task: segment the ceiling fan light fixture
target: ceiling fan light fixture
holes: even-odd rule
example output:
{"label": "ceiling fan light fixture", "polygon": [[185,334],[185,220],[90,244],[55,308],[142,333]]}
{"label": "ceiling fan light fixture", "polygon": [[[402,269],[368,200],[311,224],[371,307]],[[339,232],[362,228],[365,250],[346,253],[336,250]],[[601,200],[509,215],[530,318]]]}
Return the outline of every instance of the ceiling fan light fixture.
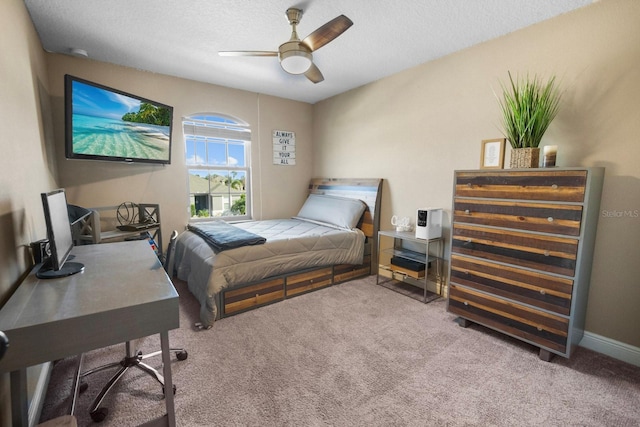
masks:
{"label": "ceiling fan light fixture", "polygon": [[313,61],[312,53],[333,40],[353,25],[352,21],[344,15],[339,16],[319,27],[303,40],[298,37],[296,28],[302,16],[302,10],[297,8],[290,8],[285,12],[291,28],[291,36],[289,40],[279,46],[278,51],[219,51],[219,56],[278,56],[282,69],[286,72],[293,75],[303,75],[314,84],[324,81],[324,77]]}
{"label": "ceiling fan light fixture", "polygon": [[280,60],[282,68],[288,73],[296,75],[303,74],[308,71],[312,64],[312,57],[310,53],[303,50],[290,50],[280,54]]}

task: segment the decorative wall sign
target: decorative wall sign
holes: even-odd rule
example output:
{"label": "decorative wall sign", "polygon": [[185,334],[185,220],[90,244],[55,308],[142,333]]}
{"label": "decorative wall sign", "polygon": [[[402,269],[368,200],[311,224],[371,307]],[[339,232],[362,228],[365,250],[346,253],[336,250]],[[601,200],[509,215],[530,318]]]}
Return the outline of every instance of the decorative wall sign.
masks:
{"label": "decorative wall sign", "polygon": [[295,165],[295,133],[289,131],[273,130],[273,163],[276,165],[288,165],[290,166]]}

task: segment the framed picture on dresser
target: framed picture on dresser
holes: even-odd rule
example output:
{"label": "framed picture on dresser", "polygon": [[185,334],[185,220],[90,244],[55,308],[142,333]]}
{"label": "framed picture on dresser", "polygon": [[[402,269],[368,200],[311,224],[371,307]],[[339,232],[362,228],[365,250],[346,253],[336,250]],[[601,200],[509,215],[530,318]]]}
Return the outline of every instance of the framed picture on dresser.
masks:
{"label": "framed picture on dresser", "polygon": [[488,139],[482,141],[481,150],[481,163],[480,165],[481,169],[503,169],[506,138],[499,138],[497,139]]}

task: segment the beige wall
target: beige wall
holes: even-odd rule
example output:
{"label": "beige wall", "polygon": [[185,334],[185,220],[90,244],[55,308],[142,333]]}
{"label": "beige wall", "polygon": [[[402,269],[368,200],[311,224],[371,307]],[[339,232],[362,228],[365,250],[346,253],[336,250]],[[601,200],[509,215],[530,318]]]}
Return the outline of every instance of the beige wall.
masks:
{"label": "beige wall", "polygon": [[[0,3],[0,26],[2,33],[0,40],[0,117],[2,121],[0,128],[0,307],[4,304],[31,266],[31,259],[27,250],[29,243],[44,237],[46,233],[40,193],[56,188],[56,173],[55,160],[51,150],[53,134],[45,59],[42,49],[23,2],[19,0],[5,0]],[[10,425],[8,374],[1,374],[0,379],[0,425]],[[37,379],[39,369],[29,370],[29,389],[33,389],[32,380]]]}
{"label": "beige wall", "polygon": [[44,54],[23,3],[18,0],[11,0],[0,4],[0,26],[4,35],[0,38],[0,115],[2,122],[0,129],[0,232],[2,236],[0,240],[0,304],[4,303],[8,290],[13,288],[28,267],[30,261],[25,247],[32,241],[46,236],[40,193],[55,188],[56,175],[55,160],[52,155],[50,146],[53,136]]}
{"label": "beige wall", "polygon": [[[183,117],[196,113],[224,113],[248,122],[252,129],[251,155],[252,165],[253,214],[256,219],[290,216],[296,213],[304,199],[312,168],[311,131],[312,105],[304,103],[141,71],[86,59],[81,59],[59,54],[48,54],[47,58],[55,132],[56,158],[60,175],[60,185],[66,188],[70,203],[88,207],[113,206],[128,201],[160,204],[163,236],[168,236],[173,229],[183,230],[189,219],[187,179],[181,121]],[[166,104],[174,107],[171,164],[165,166],[64,159],[64,77],[66,73]],[[295,166],[272,165],[272,130],[287,130],[296,132],[297,162]]]}
{"label": "beige wall", "polygon": [[314,108],[314,176],[334,176],[381,177],[385,179],[381,223],[383,228],[389,228],[392,214],[415,217],[415,208],[442,207],[447,210],[447,233],[449,237],[453,173],[456,169],[478,169],[481,140],[502,137],[499,125],[500,114],[493,90],[498,91],[509,70],[518,73],[556,74],[565,92],[560,112],[544,138],[542,145],[559,145],[558,166],[605,166],[606,171],[588,308],[586,329],[590,332],[634,346],[640,346],[640,311],[636,308],[640,298],[640,268],[637,245],[640,240],[640,143],[640,3],[636,0],[606,0],[461,52],[417,67],[316,104]]}

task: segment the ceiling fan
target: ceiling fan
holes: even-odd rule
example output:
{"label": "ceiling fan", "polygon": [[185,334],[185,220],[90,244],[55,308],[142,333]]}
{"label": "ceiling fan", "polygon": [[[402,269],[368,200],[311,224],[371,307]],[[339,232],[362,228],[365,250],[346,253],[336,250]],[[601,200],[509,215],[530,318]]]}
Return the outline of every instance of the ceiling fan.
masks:
{"label": "ceiling fan", "polygon": [[318,83],[324,80],[323,75],[312,60],[312,53],[336,38],[354,24],[348,17],[341,15],[326,23],[314,31],[303,40],[299,39],[296,28],[301,19],[303,10],[295,8],[289,8],[286,12],[286,16],[292,28],[292,32],[290,40],[280,45],[277,51],[222,51],[218,52],[220,56],[278,56],[283,69],[290,74],[303,74],[314,83]]}

